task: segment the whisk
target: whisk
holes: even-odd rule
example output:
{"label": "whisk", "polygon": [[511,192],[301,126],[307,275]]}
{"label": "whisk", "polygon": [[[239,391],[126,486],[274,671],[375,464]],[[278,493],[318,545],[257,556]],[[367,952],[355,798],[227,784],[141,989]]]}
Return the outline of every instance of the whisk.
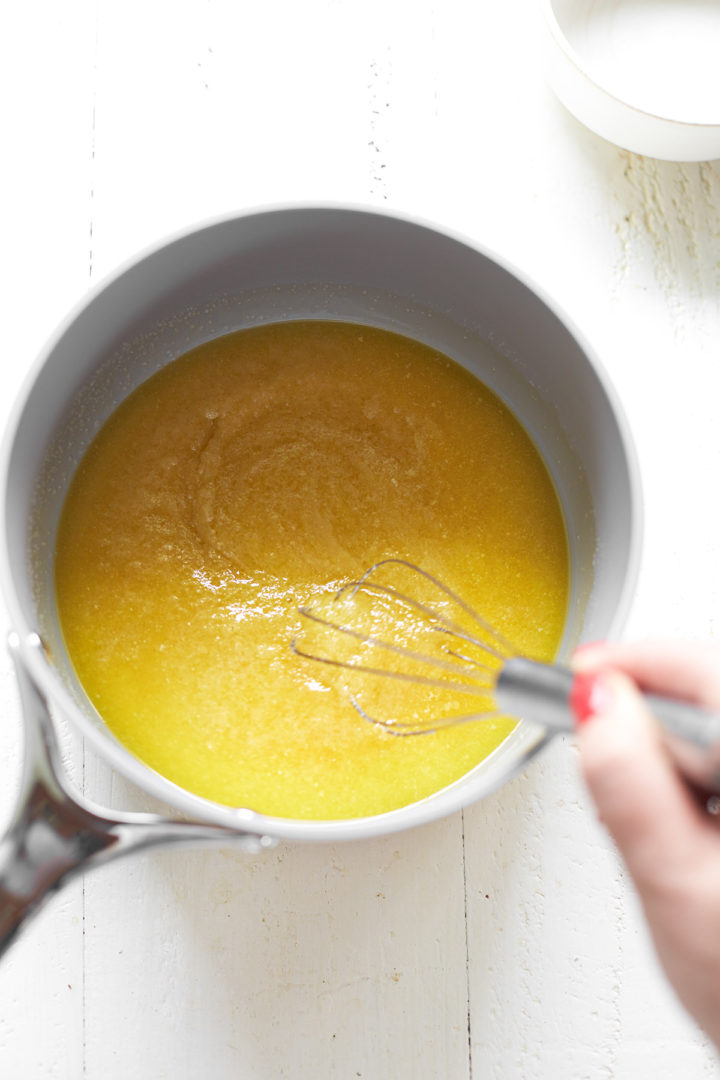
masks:
{"label": "whisk", "polygon": [[[423,687],[431,697],[425,714],[408,719],[370,715],[357,693],[350,693],[351,703],[362,717],[396,736],[413,736],[433,733],[450,726],[513,717],[537,724],[554,734],[572,731],[574,726],[571,698],[575,675],[566,667],[527,659],[460,596],[431,573],[404,559],[388,558],[375,563],[358,580],[343,585],[323,603],[301,608],[304,633],[291,642],[295,654],[364,678],[380,678]],[[689,780],[708,792],[720,792],[720,716],[685,702],[649,694],[644,697],[661,726],[677,764]],[[476,710],[442,712],[443,695],[450,695],[454,703],[466,696],[480,699]],[[409,586],[397,587],[397,574],[402,574]],[[389,570],[392,576],[389,585],[381,576]]]}

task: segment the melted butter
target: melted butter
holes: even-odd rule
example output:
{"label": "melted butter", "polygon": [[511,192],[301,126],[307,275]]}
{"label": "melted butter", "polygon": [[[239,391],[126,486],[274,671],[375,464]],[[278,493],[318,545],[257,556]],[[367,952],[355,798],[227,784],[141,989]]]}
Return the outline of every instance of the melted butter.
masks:
{"label": "melted butter", "polygon": [[[461,727],[421,738],[397,739],[368,723],[349,705],[345,686],[320,665],[293,656],[288,645],[301,626],[297,611],[384,557],[408,558],[448,582],[529,656],[551,660],[562,636],[568,593],[568,553],[561,510],[546,468],[526,433],[500,401],[464,368],[423,345],[384,331],[343,323],[293,322],[245,330],[207,343],[165,367],[125,400],[96,437],[76,473],[60,521],[56,554],[56,598],[67,649],[86,692],[110,728],[139,758],[180,786],[218,802],[296,819],[327,819],[378,814],[428,796],[462,776],[493,750],[513,728],[511,719]],[[437,694],[400,693],[385,680],[367,699],[376,712],[395,707],[400,697],[415,716],[446,707]]]}

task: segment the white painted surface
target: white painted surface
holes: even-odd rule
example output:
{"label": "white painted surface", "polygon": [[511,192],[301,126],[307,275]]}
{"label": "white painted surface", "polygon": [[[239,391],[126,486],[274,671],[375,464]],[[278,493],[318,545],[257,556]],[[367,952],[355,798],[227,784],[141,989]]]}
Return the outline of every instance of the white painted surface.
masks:
{"label": "white painted surface", "polygon": [[[598,349],[625,403],[637,441],[646,490],[647,533],[642,574],[628,634],[717,635],[720,606],[720,442],[716,414],[720,393],[720,164],[668,165],[621,152],[586,131],[563,111],[541,81],[535,0],[353,3],[338,0],[258,5],[218,0],[197,4],[34,0],[10,13],[1,76],[5,111],[2,413],[44,337],[89,283],[139,247],[194,219],[256,203],[305,198],[370,202],[420,213],[494,246],[546,284]],[[717,1076],[714,1052],[680,1010],[657,970],[632,891],[586,800],[571,742],[564,742],[493,798],[443,822],[395,837],[334,847],[280,849],[252,859],[227,851],[149,854],[90,875],[53,900],[0,965],[0,1075],[4,1078],[156,1078],[226,1080],[394,1080],[527,1077],[557,1080]],[[20,750],[18,706],[9,662],[0,660],[0,811],[9,813]],[[79,749],[71,756],[74,777],[92,797],[117,806],[145,807],[148,801]]]}

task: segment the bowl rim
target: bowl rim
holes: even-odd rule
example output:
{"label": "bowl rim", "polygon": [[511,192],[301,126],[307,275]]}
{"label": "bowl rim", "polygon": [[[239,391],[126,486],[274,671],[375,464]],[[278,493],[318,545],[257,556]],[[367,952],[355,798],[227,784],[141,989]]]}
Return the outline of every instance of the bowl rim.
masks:
{"label": "bowl rim", "polygon": [[668,115],[662,111],[656,111],[635,104],[626,98],[620,96],[589,72],[578,52],[570,42],[555,11],[555,0],[542,0],[542,8],[547,27],[555,44],[580,75],[601,94],[611,100],[618,106],[638,116],[662,123],[669,130],[672,126],[681,129],[694,129],[705,132],[720,133],[720,114],[717,121],[700,121],[682,117]]}
{"label": "bowl rim", "polygon": [[[104,761],[139,788],[185,816],[255,834],[290,840],[326,842],[350,840],[397,832],[447,816],[500,787],[547,745],[550,735],[524,720],[491,755],[469,772],[446,787],[412,804],[374,816],[327,820],[294,819],[269,816],[247,808],[235,808],[197,796],[162,776],[135,756],[119,742],[108,728],[96,726],[77,704],[50,659],[32,643],[37,640],[37,628],[30,623],[17,592],[6,540],[9,463],[21,419],[37,378],[66,332],[93,301],[139,264],[164,249],[204,231],[243,219],[265,215],[330,211],[385,218],[430,231],[460,243],[506,271],[540,300],[574,339],[599,380],[617,424],[628,475],[632,519],[626,569],[608,634],[612,638],[623,629],[632,604],[640,566],[643,537],[643,506],[639,465],[630,427],[619,397],[593,347],[560,305],[531,276],[486,245],[458,231],[394,207],[337,201],[303,201],[261,204],[216,215],[186,225],[152,241],[119,264],[82,295],[47,340],[27,372],[11,408],[0,445],[0,587],[7,605],[12,627],[20,638],[20,657],[53,712],[55,706],[90,743]],[[473,794],[477,769],[493,770],[495,756],[516,736],[516,743],[524,739],[516,762]]]}

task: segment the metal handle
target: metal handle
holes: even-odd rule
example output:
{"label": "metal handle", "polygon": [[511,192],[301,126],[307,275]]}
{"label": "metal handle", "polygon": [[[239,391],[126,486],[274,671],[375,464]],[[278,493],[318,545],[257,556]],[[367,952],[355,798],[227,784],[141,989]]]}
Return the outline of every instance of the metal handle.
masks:
{"label": "metal handle", "polygon": [[[575,724],[569,701],[574,675],[570,670],[557,665],[548,665],[517,657],[506,663],[499,677],[496,688],[496,700],[500,710],[538,724],[555,733],[572,731]],[[646,693],[644,699],[662,727],[667,744],[680,770],[695,785],[708,792],[720,793],[720,715],[685,702]]]}
{"label": "metal handle", "polygon": [[62,778],[62,770],[46,701],[28,671],[22,656],[22,649],[43,649],[37,634],[21,642],[17,634],[10,635],[9,645],[17,675],[25,725],[25,754],[20,796],[9,830],[0,842],[0,955],[12,944],[22,924],[56,891],[79,872],[132,852],[160,845],[183,843],[238,843],[249,853],[274,845],[275,839],[218,825],[168,819],[152,814],[113,812],[112,818],[68,790]]}

